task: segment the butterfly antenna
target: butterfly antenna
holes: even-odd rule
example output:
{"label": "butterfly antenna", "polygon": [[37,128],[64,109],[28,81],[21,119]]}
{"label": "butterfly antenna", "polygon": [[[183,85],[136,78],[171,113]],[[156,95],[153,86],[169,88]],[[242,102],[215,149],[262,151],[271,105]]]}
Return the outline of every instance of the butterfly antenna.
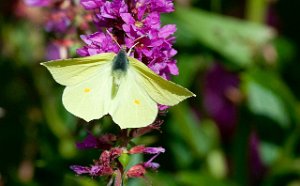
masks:
{"label": "butterfly antenna", "polygon": [[129,56],[135,46],[139,44],[139,42],[136,43],[132,46],[131,47],[127,53],[128,57]]}
{"label": "butterfly antenna", "polygon": [[111,37],[119,47],[121,50],[122,48],[119,44],[116,39],[110,31],[106,29],[106,31]]}
{"label": "butterfly antenna", "polygon": [[148,34],[144,34],[146,35],[143,35],[135,39],[134,42],[136,42],[145,37],[148,37]]}

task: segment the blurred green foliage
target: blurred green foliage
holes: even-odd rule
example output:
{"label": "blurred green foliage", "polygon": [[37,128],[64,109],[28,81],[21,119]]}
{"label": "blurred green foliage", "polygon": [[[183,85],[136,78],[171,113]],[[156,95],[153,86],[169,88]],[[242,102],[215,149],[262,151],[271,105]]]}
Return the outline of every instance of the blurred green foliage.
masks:
{"label": "blurred green foliage", "polygon": [[[128,182],[129,186],[148,185],[171,186],[175,185],[206,186],[259,186],[295,186],[300,185],[300,127],[299,104],[300,94],[299,61],[300,33],[298,21],[300,4],[298,0],[269,2],[261,0],[236,1],[232,0],[222,0],[198,1],[178,1],[176,10],[173,14],[164,16],[164,22],[176,24],[178,29],[176,47],[178,51],[177,57],[180,75],[172,79],[178,83],[190,88],[197,96],[170,109],[166,116],[161,133],[155,132],[137,139],[136,143],[165,147],[167,151],[158,157],[157,162],[161,163],[161,168],[156,172],[149,172],[145,179],[133,179]],[[0,81],[1,85],[0,98],[0,185],[18,185],[31,186],[46,185],[83,186],[106,185],[106,181],[82,176],[76,176],[68,167],[73,164],[91,164],[93,159],[97,159],[100,153],[98,150],[80,151],[76,149],[75,142],[85,137],[87,128],[97,134],[109,131],[117,133],[119,129],[111,124],[110,118],[106,118],[88,125],[72,116],[62,107],[61,96],[63,88],[54,82],[47,71],[39,65],[45,53],[46,39],[43,29],[24,19],[14,17],[12,7],[11,12],[3,10],[0,19],[1,54],[0,59]],[[206,74],[217,64],[239,78],[239,86],[227,99],[237,110],[237,120],[230,135],[224,136],[221,126],[206,108],[204,99]],[[278,24],[267,26],[267,17],[277,18]],[[220,87],[224,85],[222,81],[213,86]],[[135,157],[137,162],[143,157]]]}

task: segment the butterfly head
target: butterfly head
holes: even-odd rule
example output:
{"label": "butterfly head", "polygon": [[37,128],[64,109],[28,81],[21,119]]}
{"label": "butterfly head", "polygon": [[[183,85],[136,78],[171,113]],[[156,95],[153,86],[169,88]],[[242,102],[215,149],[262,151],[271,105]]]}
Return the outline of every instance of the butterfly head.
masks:
{"label": "butterfly head", "polygon": [[126,52],[127,51],[123,49],[122,48],[114,58],[113,61],[113,68],[112,66],[113,71],[121,71],[126,72],[128,67],[128,63],[129,64]]}

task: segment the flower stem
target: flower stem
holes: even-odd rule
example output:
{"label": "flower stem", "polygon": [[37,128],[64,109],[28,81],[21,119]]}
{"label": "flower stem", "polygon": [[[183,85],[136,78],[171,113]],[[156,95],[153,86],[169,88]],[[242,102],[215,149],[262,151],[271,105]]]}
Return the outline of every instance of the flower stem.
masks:
{"label": "flower stem", "polygon": [[115,172],[115,182],[114,186],[122,186],[122,174],[120,170],[118,168]]}

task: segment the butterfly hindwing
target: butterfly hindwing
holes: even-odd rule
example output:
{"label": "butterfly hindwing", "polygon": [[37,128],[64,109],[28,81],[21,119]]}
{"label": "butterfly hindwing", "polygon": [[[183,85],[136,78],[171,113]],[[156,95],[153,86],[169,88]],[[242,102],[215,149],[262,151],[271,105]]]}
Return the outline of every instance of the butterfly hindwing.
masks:
{"label": "butterfly hindwing", "polygon": [[138,79],[139,83],[144,85],[142,85],[151,97],[153,99],[158,103],[164,105],[172,106],[177,104],[185,99],[186,99],[195,95],[187,89],[170,81],[168,81],[164,79],[156,74],[154,72],[141,62],[134,58],[128,57],[129,59],[130,65],[137,71],[138,75],[137,79]]}
{"label": "butterfly hindwing", "polygon": [[118,124],[122,128],[137,128],[144,127],[154,122],[157,115],[158,111],[157,103],[150,97],[142,85],[137,82],[137,73],[129,66],[128,70],[125,77],[124,76],[121,82],[117,93],[115,97],[112,101],[109,113],[112,117],[113,121]]}

